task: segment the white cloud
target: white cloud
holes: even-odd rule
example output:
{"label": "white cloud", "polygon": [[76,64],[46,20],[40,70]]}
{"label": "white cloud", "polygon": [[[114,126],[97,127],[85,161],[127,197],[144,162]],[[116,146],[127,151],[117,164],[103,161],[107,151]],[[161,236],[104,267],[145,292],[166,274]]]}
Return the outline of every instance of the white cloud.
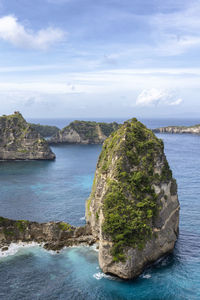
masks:
{"label": "white cloud", "polygon": [[167,13],[161,13],[151,16],[149,22],[153,29],[152,34],[154,40],[156,44],[155,51],[160,55],[168,56],[179,55],[189,51],[191,49],[200,47],[200,38],[199,34],[200,30],[200,20],[199,16],[200,12],[200,4],[199,0],[191,0],[186,7],[181,10],[173,12]]}
{"label": "white cloud", "polygon": [[174,91],[158,89],[153,88],[151,89],[146,89],[141,92],[138,96],[136,102],[137,105],[146,106],[165,104],[166,105],[170,105],[174,106],[175,105],[179,105],[182,103],[182,99],[177,97],[176,93]]}
{"label": "white cloud", "polygon": [[25,48],[30,48],[34,49],[45,50],[51,46],[51,45],[64,39],[65,35],[65,34],[62,30],[57,28],[49,27],[45,29],[42,29],[37,32],[34,32],[25,28],[22,24],[19,23],[18,19],[14,16],[8,15],[10,16],[5,16],[1,18],[0,19],[0,39],[2,39],[10,43],[15,46]]}

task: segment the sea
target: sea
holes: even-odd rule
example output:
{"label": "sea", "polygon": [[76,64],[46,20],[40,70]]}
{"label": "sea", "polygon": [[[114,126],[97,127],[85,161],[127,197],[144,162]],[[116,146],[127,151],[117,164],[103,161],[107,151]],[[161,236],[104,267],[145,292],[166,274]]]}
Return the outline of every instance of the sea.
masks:
{"label": "sea", "polygon": [[[20,243],[11,245],[8,251],[0,252],[0,300],[53,300],[57,299],[84,300],[163,300],[200,299],[200,157],[199,153],[200,147],[200,136],[186,134],[180,135],[176,134],[156,134],[164,140],[165,152],[174,176],[177,180],[180,205],[180,234],[173,253],[161,259],[144,271],[137,279],[125,281],[113,276],[103,274],[98,264],[98,251],[95,246],[89,247],[78,247],[66,248],[57,253],[43,249],[41,245]],[[66,221],[77,226],[84,225],[85,202],[90,193],[97,161],[102,145],[60,145],[51,147],[56,155],[56,161],[26,161],[0,162],[0,216],[15,219],[26,219],[39,222],[56,221]],[[192,125],[200,123],[197,119],[149,119],[140,120],[150,128],[171,125]],[[70,123],[70,119],[31,119],[27,121],[44,124],[55,125],[61,128]],[[123,119],[95,119],[99,121],[112,121],[123,122]]]}

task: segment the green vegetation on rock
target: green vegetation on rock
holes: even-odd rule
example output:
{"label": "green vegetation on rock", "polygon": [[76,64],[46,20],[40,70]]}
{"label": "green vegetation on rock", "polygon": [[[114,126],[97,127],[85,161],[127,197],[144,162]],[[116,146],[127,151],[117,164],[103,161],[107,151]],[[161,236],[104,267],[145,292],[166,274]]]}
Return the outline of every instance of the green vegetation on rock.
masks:
{"label": "green vegetation on rock", "polygon": [[59,230],[60,229],[63,231],[71,231],[72,226],[69,224],[65,222],[62,222],[58,223]]}
{"label": "green vegetation on rock", "polygon": [[24,232],[26,229],[29,223],[29,221],[25,220],[18,220],[17,222],[16,220],[16,225],[17,229],[21,232]]}
{"label": "green vegetation on rock", "polygon": [[[112,253],[114,261],[121,261],[126,260],[122,250],[129,246],[142,249],[147,241],[152,235],[152,225],[159,209],[158,203],[159,199],[155,192],[153,185],[162,182],[168,182],[172,179],[172,174],[165,157],[163,162],[160,161],[163,159],[163,142],[154,135],[151,130],[147,129],[144,125],[135,119],[124,123],[120,129],[112,134],[104,143],[102,151],[99,158],[98,164],[99,176],[104,175],[106,179],[107,188],[103,203],[104,222],[102,227],[104,234],[110,236],[113,243]],[[161,174],[156,172],[156,164],[159,160],[163,165]],[[94,193],[96,181],[94,182],[92,195]],[[111,177],[105,175],[109,173],[113,175]],[[88,206],[91,200],[91,195],[88,204]]]}

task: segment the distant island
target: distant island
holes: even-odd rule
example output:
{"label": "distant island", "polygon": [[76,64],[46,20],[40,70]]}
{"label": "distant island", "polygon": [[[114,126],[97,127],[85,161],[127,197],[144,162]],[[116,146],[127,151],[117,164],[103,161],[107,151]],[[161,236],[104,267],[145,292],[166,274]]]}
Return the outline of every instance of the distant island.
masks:
{"label": "distant island", "polygon": [[109,135],[120,127],[120,125],[115,122],[111,123],[96,122],[88,121],[76,121],[78,120],[71,122],[69,125],[58,131],[55,135],[50,138],[48,142],[51,144],[67,143],[72,144],[102,144]]}
{"label": "distant island", "polygon": [[[76,227],[64,222],[56,222],[40,223],[23,220],[15,221],[0,217],[0,248],[6,251],[12,242],[34,242],[43,243],[46,249],[58,250],[65,246],[70,246],[84,244],[90,245],[96,242],[99,246],[99,264],[104,273],[114,274],[123,279],[130,279],[139,276],[146,266],[173,250],[178,235],[179,225],[179,203],[177,195],[177,186],[165,156],[163,142],[141,123],[134,119],[126,122],[110,135],[103,144],[103,148],[98,161],[91,194],[86,204],[86,225],[82,227]],[[4,123],[3,131],[11,132],[10,136],[23,136],[13,145],[23,145],[26,141],[26,133],[30,128],[20,114],[16,112],[14,116],[3,117]],[[34,139],[37,148],[38,139]]]}
{"label": "distant island", "polygon": [[154,133],[163,133],[180,134],[200,134],[200,124],[196,124],[198,125],[188,126],[172,126],[162,127],[154,129],[153,130]]}
{"label": "distant island", "polygon": [[28,123],[27,123],[23,117],[19,112],[15,112],[14,114],[10,115],[3,115],[0,119],[0,160],[51,160],[55,159],[55,154],[51,150],[48,144],[44,138]]}
{"label": "distant island", "polygon": [[51,137],[56,134],[59,130],[59,128],[55,126],[43,125],[39,124],[29,123],[33,129],[37,131],[41,136],[45,138],[50,137]]}

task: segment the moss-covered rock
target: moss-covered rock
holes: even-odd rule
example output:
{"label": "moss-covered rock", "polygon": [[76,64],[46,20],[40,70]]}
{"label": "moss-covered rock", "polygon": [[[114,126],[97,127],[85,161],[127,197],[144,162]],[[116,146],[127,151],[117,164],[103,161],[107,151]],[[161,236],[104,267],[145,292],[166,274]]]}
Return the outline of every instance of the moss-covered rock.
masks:
{"label": "moss-covered rock", "polygon": [[[179,206],[177,195],[176,184],[164,154],[164,148],[162,140],[158,139],[154,134],[141,123],[134,119],[125,123],[104,142],[103,148],[99,158],[92,191],[86,206],[86,214],[87,222],[91,225],[93,233],[100,241],[99,262],[104,272],[112,273],[124,278],[131,278],[137,276],[148,262],[153,261],[165,253],[173,249],[177,236],[178,228],[178,218]],[[163,245],[159,244],[161,239],[164,240]]]}
{"label": "moss-covered rock", "polygon": [[4,114],[0,119],[0,160],[45,160],[51,160],[56,158],[54,154],[49,147],[48,143],[44,139],[30,124],[26,122],[22,115],[18,112],[15,112],[14,114],[6,116]]}
{"label": "moss-covered rock", "polygon": [[120,125],[115,122],[111,123],[104,123],[98,122],[100,123],[89,121],[75,121],[73,122],[72,122],[67,126],[55,134],[49,141],[51,143],[65,143],[86,144],[102,144],[107,137],[114,131],[118,129]]}

